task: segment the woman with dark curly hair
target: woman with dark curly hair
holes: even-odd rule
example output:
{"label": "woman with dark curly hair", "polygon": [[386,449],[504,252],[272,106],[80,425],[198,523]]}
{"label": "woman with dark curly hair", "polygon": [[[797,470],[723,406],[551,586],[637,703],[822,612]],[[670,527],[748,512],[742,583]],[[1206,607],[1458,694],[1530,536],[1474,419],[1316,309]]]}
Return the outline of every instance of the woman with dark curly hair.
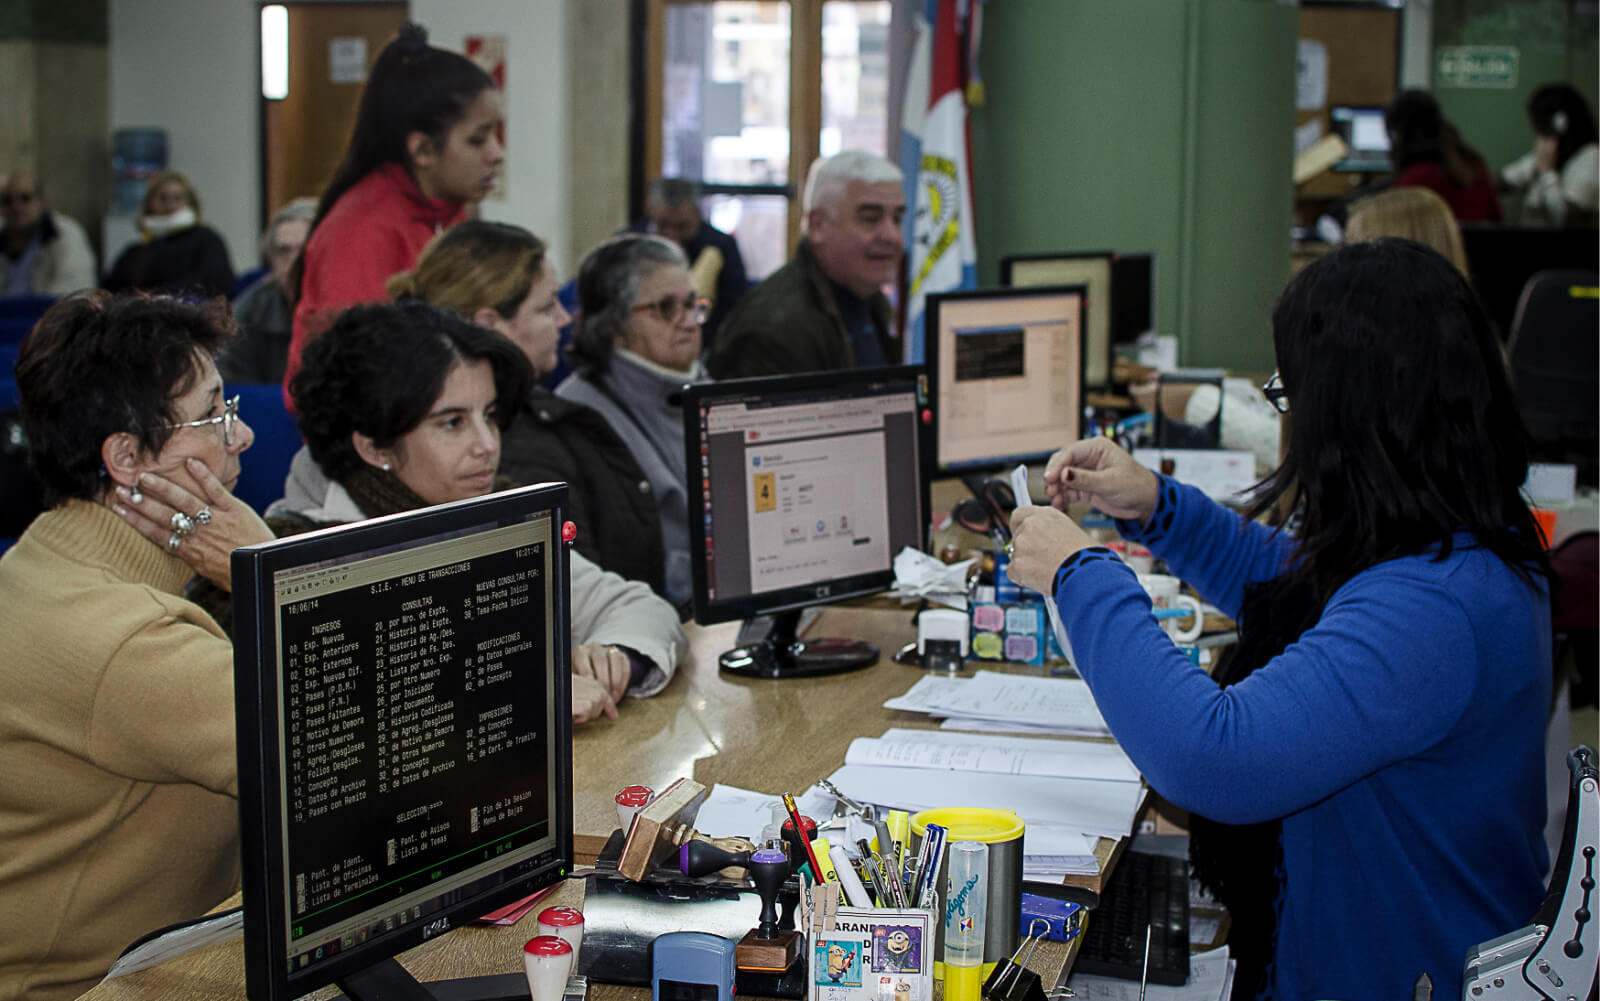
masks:
{"label": "woman with dark curly hair", "polygon": [[213,359],[232,331],[225,307],[196,307],[169,299],[90,292],[68,296],[48,311],[22,345],[16,375],[31,457],[50,503],[0,561],[0,634],[7,638],[0,680],[0,898],[17,904],[0,908],[0,996],[31,1001],[74,998],[98,982],[121,950],[142,933],[198,916],[236,891],[240,875],[232,644],[217,623],[185,594],[197,570],[224,591],[229,585],[229,557],[234,548],[272,537],[249,506],[229,494],[254,435],[222,388]]}
{"label": "woman with dark curly hair", "polygon": [[[290,382],[308,452],[328,481],[322,496],[307,504],[287,499],[268,510],[274,527],[289,531],[349,522],[485,494],[496,488],[503,428],[512,420],[533,378],[524,353],[505,337],[424,302],[353,306],[307,347],[301,369]],[[615,719],[621,698],[654,695],[668,683],[687,647],[676,611],[644,585],[602,570],[577,552],[571,555],[573,721],[582,723],[603,713]]]}
{"label": "woman with dark curly hair", "polygon": [[1459,222],[1501,222],[1503,216],[1490,171],[1481,155],[1463,141],[1456,129],[1444,116],[1436,99],[1426,91],[1408,90],[1401,93],[1385,110],[1385,124],[1389,134],[1395,187],[1419,186],[1432,189],[1444,199]]}
{"label": "woman with dark curly hair", "polygon": [[[1293,419],[1285,459],[1259,487],[1248,518],[1143,467],[1104,437],[1073,443],[1050,459],[1044,478],[1055,506],[1086,500],[1116,518],[1123,537],[1144,543],[1240,624],[1239,646],[1213,676],[1189,661],[1150,615],[1150,601],[1127,566],[1051,506],[1016,512],[1012,577],[1055,598],[1081,673],[1114,735],[1157,793],[1192,812],[1191,851],[1197,874],[1231,910],[1230,949],[1239,961],[1235,997],[1382,998],[1409,997],[1419,972],[1430,972],[1438,997],[1460,997],[1462,958],[1470,947],[1522,926],[1542,901],[1546,866],[1544,732],[1552,688],[1548,559],[1521,489],[1528,470],[1526,437],[1497,335],[1461,273],[1438,253],[1411,241],[1390,238],[1344,246],[1307,266],[1286,289],[1271,317],[1278,370],[1267,391]],[[1302,524],[1295,538],[1251,519],[1288,503]]]}

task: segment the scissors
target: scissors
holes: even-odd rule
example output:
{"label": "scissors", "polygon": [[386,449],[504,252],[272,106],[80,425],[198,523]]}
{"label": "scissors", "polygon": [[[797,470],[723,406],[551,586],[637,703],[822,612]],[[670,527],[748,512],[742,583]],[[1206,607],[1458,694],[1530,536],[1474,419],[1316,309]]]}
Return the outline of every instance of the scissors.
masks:
{"label": "scissors", "polygon": [[1010,539],[1011,531],[1010,523],[1011,515],[1017,504],[1011,485],[999,479],[991,479],[973,485],[974,496],[961,501],[952,509],[952,519],[964,528],[980,534],[988,534],[1000,548]]}

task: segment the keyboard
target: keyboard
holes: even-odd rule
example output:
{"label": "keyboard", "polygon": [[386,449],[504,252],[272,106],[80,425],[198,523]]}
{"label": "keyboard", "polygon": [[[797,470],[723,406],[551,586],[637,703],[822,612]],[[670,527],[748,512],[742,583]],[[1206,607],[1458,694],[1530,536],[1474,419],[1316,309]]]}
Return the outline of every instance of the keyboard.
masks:
{"label": "keyboard", "polygon": [[1080,951],[1072,971],[1139,981],[1144,969],[1146,927],[1151,928],[1148,983],[1177,986],[1186,984],[1189,966],[1189,888],[1187,859],[1127,850],[1115,866],[1096,909],[1089,913]]}

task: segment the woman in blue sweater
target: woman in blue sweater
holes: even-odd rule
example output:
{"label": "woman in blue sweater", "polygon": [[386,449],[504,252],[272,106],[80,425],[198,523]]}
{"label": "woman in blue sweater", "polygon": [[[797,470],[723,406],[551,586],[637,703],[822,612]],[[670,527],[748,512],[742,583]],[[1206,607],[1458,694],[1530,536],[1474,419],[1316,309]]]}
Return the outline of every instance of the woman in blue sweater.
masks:
{"label": "woman in blue sweater", "polygon": [[[1104,438],[1073,443],[1050,460],[1045,483],[1055,508],[1087,500],[1118,519],[1123,535],[1146,544],[1240,624],[1240,644],[1214,677],[1191,665],[1149,614],[1150,603],[1131,571],[1057,509],[1018,510],[1012,576],[1055,597],[1083,675],[1112,731],[1155,791],[1195,814],[1191,845],[1197,872],[1235,913],[1231,942],[1241,962],[1235,998],[1359,1000],[1407,998],[1419,973],[1430,973],[1437,997],[1457,997],[1467,948],[1526,923],[1541,900],[1546,862],[1543,736],[1552,683],[1547,560],[1520,490],[1527,464],[1523,430],[1498,341],[1464,279],[1441,255],[1409,241],[1389,239],[1344,247],[1307,267],[1287,288],[1271,318],[1279,374],[1269,394],[1292,417],[1291,441],[1282,465],[1258,487],[1247,518],[1142,467]],[[1282,501],[1301,519],[1297,538],[1253,521]]]}

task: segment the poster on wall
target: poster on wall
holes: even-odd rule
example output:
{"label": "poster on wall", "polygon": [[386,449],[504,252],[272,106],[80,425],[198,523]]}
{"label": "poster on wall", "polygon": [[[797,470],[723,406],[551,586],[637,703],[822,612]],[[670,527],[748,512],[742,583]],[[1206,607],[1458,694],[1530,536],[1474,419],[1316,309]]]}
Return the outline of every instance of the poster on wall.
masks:
{"label": "poster on wall", "polygon": [[1469,89],[1513,89],[1517,88],[1520,50],[1513,46],[1468,46],[1440,46],[1436,51],[1436,69],[1435,86]]}
{"label": "poster on wall", "polygon": [[1325,42],[1303,38],[1298,40],[1296,87],[1296,108],[1300,111],[1320,111],[1327,102],[1329,75],[1329,54]]}
{"label": "poster on wall", "polygon": [[[500,101],[501,119],[497,129],[497,136],[504,150],[506,146],[505,124],[511,114],[507,104],[506,77],[507,37],[503,34],[476,34],[467,36],[464,41],[464,54],[487,73],[492,79]],[[503,201],[507,198],[504,171],[503,167],[496,177],[494,186],[485,199]]]}

